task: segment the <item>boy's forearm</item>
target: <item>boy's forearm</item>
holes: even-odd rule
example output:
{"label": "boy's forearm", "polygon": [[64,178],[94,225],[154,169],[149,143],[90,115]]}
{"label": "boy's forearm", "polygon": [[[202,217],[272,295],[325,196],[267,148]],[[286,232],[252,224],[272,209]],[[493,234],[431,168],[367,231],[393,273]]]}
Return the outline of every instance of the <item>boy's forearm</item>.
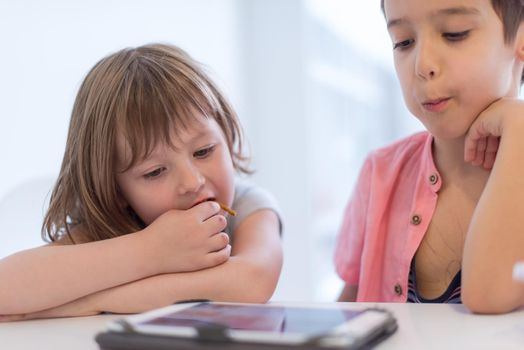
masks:
{"label": "boy's forearm", "polygon": [[86,295],[145,277],[155,273],[150,268],[146,254],[137,235],[133,234],[103,241],[76,245],[58,246],[46,246],[23,251],[0,260],[0,314],[16,314],[33,312],[61,305]]}
{"label": "boy's forearm", "polygon": [[485,313],[496,313],[510,311],[524,304],[524,285],[512,280],[512,268],[516,261],[524,259],[524,140],[522,136],[524,131],[524,125],[517,124],[506,129],[501,139],[495,165],[476,209],[467,235],[463,260],[463,302],[474,311]]}

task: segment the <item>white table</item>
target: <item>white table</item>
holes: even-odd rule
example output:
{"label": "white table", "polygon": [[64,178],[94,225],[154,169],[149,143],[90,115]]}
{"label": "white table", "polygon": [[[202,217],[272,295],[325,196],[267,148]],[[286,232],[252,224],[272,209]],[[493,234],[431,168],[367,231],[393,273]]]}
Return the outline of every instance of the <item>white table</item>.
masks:
{"label": "white table", "polygon": [[[379,345],[376,349],[479,349],[502,350],[507,349],[524,350],[524,310],[498,316],[472,315],[461,305],[431,304],[392,304],[388,303],[374,304],[355,303],[348,305],[354,307],[377,306],[391,310],[398,320],[399,328],[395,334]],[[113,319],[120,318],[122,315],[103,315],[91,317],[39,320],[8,323],[0,323],[0,348],[14,350],[22,349],[85,350],[94,350],[99,349],[93,337],[99,332],[104,330],[107,322]]]}

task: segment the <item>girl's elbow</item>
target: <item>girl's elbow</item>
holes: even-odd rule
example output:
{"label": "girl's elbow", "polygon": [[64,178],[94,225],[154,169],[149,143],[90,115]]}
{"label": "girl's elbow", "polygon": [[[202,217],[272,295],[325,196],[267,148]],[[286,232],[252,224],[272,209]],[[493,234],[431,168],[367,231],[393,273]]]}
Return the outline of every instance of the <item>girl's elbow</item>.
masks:
{"label": "girl's elbow", "polygon": [[252,266],[249,272],[253,283],[247,283],[246,286],[248,289],[244,295],[243,302],[254,303],[267,303],[271,298],[277,286],[282,264],[277,264],[279,265],[274,267],[262,266]]}
{"label": "girl's elbow", "polygon": [[11,290],[6,286],[2,286],[0,289],[0,315],[9,315],[26,313],[35,311],[28,308],[28,303],[24,303],[19,296],[13,294],[13,290]]}

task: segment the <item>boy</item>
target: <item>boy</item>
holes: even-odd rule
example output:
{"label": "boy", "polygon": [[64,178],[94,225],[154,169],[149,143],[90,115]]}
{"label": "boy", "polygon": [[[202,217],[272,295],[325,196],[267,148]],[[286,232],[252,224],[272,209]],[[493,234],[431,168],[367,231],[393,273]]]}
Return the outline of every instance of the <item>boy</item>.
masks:
{"label": "boy", "polygon": [[462,302],[474,312],[487,313],[508,312],[524,304],[524,287],[513,281],[511,274],[513,265],[524,258],[524,223],[520,217],[524,211],[524,163],[521,155],[524,150],[524,104],[517,99],[524,63],[524,6],[520,1],[484,0],[382,0],[382,6],[393,45],[395,66],[407,107],[424,124],[428,131],[414,135],[373,153],[365,163],[353,197],[347,209],[341,229],[335,259],[336,269],[346,283],[340,301],[447,302]]}

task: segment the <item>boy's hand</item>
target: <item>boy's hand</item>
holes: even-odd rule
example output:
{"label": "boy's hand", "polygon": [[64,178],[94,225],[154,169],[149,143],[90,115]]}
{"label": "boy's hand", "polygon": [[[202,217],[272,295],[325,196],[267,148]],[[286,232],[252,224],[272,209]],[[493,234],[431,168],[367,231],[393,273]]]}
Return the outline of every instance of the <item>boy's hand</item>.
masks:
{"label": "boy's hand", "polygon": [[464,157],[465,161],[477,166],[482,166],[486,169],[491,169],[494,164],[499,145],[499,141],[504,132],[504,129],[509,127],[516,122],[524,121],[524,102],[516,99],[503,98],[494,102],[480,114],[470,127],[465,139],[465,150]]}
{"label": "boy's hand", "polygon": [[219,214],[220,206],[215,202],[207,201],[187,210],[170,210],[159,217],[141,232],[144,244],[142,248],[147,250],[146,254],[156,267],[156,274],[194,271],[215,266],[223,263],[228,260],[231,250],[228,234],[222,232],[227,224],[225,217]]}

